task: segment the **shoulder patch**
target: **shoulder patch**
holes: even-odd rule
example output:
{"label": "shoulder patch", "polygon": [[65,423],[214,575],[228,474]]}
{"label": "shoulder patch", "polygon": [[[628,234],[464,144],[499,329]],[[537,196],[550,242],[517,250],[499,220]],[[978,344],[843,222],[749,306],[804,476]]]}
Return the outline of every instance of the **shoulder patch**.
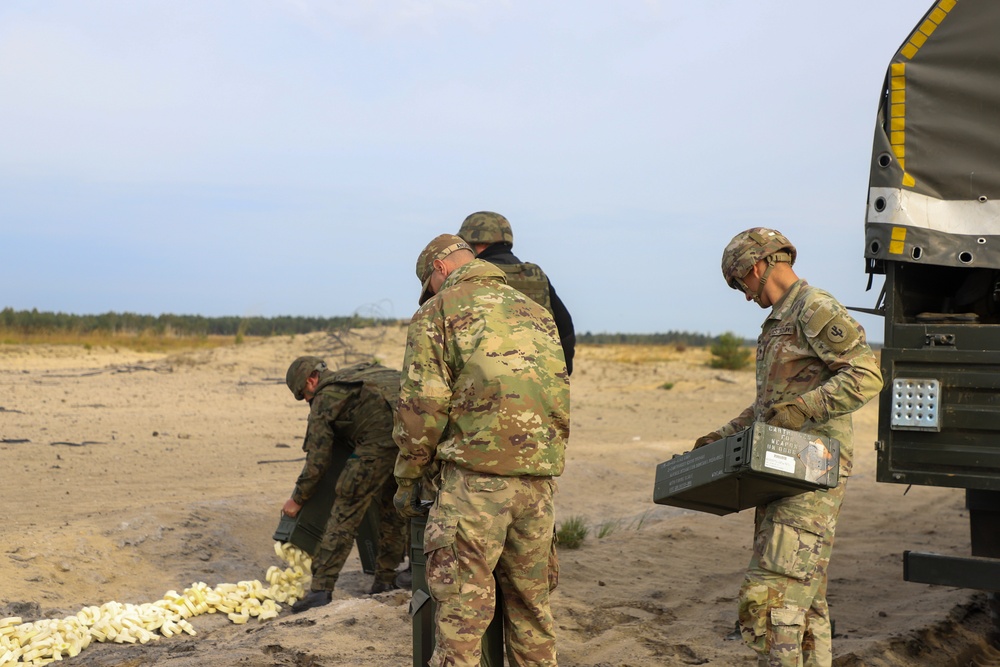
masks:
{"label": "shoulder patch", "polygon": [[804,332],[808,338],[819,340],[828,348],[834,352],[839,354],[853,347],[860,338],[860,333],[851,318],[839,307],[835,303],[823,302],[818,305],[813,312],[809,313],[804,326]]}
{"label": "shoulder patch", "polygon": [[845,316],[836,316],[826,326],[821,335],[824,339],[824,342],[834,351],[839,353],[851,348],[856,342],[860,338],[860,334],[850,319]]}
{"label": "shoulder patch", "polygon": [[833,304],[826,302],[814,302],[802,313],[803,331],[807,338],[816,338],[834,318],[836,314]]}

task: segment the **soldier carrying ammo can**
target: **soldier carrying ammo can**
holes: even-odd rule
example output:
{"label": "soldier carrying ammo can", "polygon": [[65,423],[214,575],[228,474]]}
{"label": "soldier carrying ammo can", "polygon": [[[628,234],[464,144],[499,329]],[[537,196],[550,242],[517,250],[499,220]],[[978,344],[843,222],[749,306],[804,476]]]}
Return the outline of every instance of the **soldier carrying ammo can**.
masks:
{"label": "soldier carrying ammo can", "polygon": [[759,665],[772,667],[829,666],[832,660],[832,633],[826,597],[827,573],[838,517],[852,463],[853,433],[851,414],[877,395],[883,386],[878,363],[865,338],[864,330],[834,297],[798,278],[792,267],[798,253],[790,241],[778,231],[755,227],[734,236],[722,256],[722,273],[728,284],[764,309],[771,309],[758,339],[755,401],[732,421],[695,441],[696,448],[746,429],[757,422],[840,440],[840,481],[836,488],[808,492],[776,500],[756,508],[753,553],[739,596],[739,626],[744,641],[757,652]]}

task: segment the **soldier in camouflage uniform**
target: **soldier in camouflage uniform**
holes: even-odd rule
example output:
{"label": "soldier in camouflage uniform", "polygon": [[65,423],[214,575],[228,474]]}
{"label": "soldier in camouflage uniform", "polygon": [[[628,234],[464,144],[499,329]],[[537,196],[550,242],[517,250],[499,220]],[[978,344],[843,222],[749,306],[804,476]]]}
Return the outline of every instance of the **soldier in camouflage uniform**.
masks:
{"label": "soldier in camouflage uniform", "polygon": [[488,261],[504,271],[508,284],[546,308],[555,321],[564,355],[568,372],[572,374],[575,349],[575,331],[570,313],[555,291],[543,270],[536,264],[523,262],[512,253],[513,239],[512,229],[507,219],[498,213],[482,211],[469,215],[463,222],[457,235],[472,246],[477,258]]}
{"label": "soldier in camouflage uniform", "polygon": [[412,517],[422,483],[437,489],[425,528],[426,578],[436,605],[434,667],[479,667],[481,639],[493,615],[495,600],[494,569],[503,595],[508,650],[513,665],[556,666],[555,631],[548,598],[555,574],[548,565],[554,529],[553,478],[563,472],[565,443],[569,434],[569,380],[554,321],[545,309],[505,283],[504,273],[492,264],[475,259],[469,244],[448,233],[434,239],[419,256],[416,273],[422,285],[421,304],[409,327],[394,436],[400,451],[396,465],[396,508]]}
{"label": "soldier in camouflage uniform", "polygon": [[756,507],[753,553],[739,596],[739,625],[744,641],[757,652],[759,666],[830,666],[832,661],[832,637],[826,596],[828,567],[839,512],[852,463],[853,431],[851,414],[878,394],[883,382],[876,357],[866,342],[864,330],[833,296],[800,280],[792,269],[796,248],[778,231],[756,227],[736,235],[723,252],[722,270],[727,283],[763,308],[771,308],[758,339],[756,363],[756,401],[735,419],[695,442],[695,448],[748,428],[755,422],[765,422],[784,428],[835,438],[840,441],[840,484],[834,489],[803,493]]}
{"label": "soldier in camouflage uniform", "polygon": [[305,356],[296,359],[287,370],[286,382],[296,399],[309,401],[310,413],[303,447],[307,459],[291,496],[283,506],[282,513],[294,517],[309,499],[328,469],[333,447],[346,447],[353,450],[336,482],[336,496],[322,539],[312,560],[311,592],[291,608],[295,612],[328,603],[340,572],[349,555],[370,502],[377,502],[380,508],[380,525],[375,576],[371,592],[378,593],[395,588],[396,568],[402,560],[405,550],[405,521],[395,510],[392,500],[396,490],[393,469],[398,451],[392,438],[395,404],[398,399],[399,372],[372,362],[364,362],[331,372],[319,357]]}

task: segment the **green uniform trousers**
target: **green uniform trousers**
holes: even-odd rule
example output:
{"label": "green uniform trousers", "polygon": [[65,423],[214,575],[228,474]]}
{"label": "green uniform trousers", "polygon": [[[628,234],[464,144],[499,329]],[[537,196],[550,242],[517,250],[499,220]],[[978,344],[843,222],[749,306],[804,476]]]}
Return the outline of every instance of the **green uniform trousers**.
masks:
{"label": "green uniform trousers", "polygon": [[402,560],[406,549],[405,521],[396,511],[392,501],[396,486],[393,474],[394,456],[352,456],[347,461],[338,479],[335,491],[336,497],[322,539],[312,562],[313,577],[310,590],[333,590],[342,568],[350,554],[362,522],[371,502],[379,503],[380,511],[379,540],[377,549],[375,581],[381,583],[394,582],[396,569]]}

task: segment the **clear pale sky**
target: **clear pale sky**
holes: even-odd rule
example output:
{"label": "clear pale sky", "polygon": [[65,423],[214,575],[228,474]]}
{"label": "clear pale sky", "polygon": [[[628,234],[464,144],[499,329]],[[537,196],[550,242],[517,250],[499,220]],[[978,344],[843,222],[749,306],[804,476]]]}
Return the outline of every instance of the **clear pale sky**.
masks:
{"label": "clear pale sky", "polygon": [[[495,209],[512,221],[516,254],[543,267],[574,317],[578,332],[733,332],[754,338],[765,313],[726,286],[718,269],[722,249],[734,234],[750,226],[772,226],[786,233],[799,248],[798,275],[834,293],[845,305],[873,307],[881,281],[865,293],[864,214],[873,128],[885,71],[896,50],[931,4],[912,0],[781,1],[535,0],[320,1],[316,0],[4,0],[0,5],[0,226],[2,307],[84,313],[115,311],[216,315],[372,315],[408,318],[417,307],[416,256],[429,239],[456,230],[469,212]],[[881,319],[859,315],[872,340],[883,340]]]}

